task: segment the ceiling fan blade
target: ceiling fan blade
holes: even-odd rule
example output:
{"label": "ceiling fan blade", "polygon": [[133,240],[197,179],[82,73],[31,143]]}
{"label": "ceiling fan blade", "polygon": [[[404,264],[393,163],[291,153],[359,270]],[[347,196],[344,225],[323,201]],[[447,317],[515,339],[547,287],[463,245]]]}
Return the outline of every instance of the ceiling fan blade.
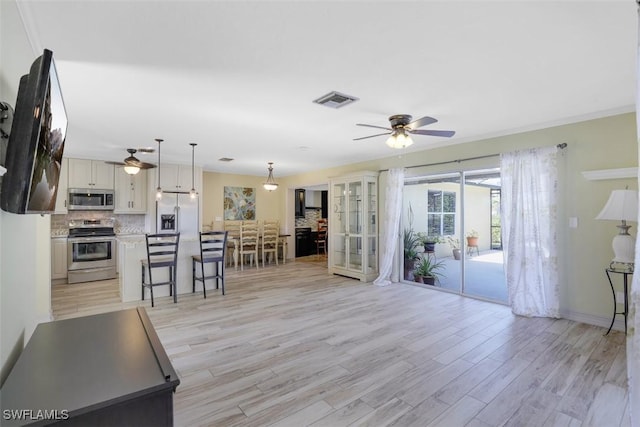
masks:
{"label": "ceiling fan blade", "polygon": [[375,128],[382,129],[390,131],[394,130],[388,127],[376,126],[377,125],[362,124],[358,123],[357,126],[362,126]]}
{"label": "ceiling fan blade", "polygon": [[139,167],[142,169],[151,169],[156,167],[156,165],[148,163],[142,162],[141,161]]}
{"label": "ceiling fan blade", "polygon": [[424,117],[418,119],[412,122],[405,126],[406,129],[412,130],[437,122],[437,119],[428,116],[424,116]]}
{"label": "ceiling fan blade", "polygon": [[375,137],[385,135],[389,135],[393,132],[391,131],[389,132],[363,137],[353,139],[354,141],[366,139]]}
{"label": "ceiling fan blade", "polygon": [[412,134],[427,135],[431,136],[448,137],[452,137],[455,133],[455,131],[439,130],[411,130],[408,132]]}
{"label": "ceiling fan blade", "polygon": [[105,161],[106,165],[107,164],[122,166],[126,164],[122,162],[110,161]]}

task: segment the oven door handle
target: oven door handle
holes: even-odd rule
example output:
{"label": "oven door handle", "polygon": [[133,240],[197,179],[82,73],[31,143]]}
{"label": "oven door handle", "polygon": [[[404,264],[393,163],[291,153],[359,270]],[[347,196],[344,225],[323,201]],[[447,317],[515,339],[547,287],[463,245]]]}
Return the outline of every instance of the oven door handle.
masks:
{"label": "oven door handle", "polygon": [[94,243],[109,242],[113,242],[116,240],[115,237],[109,237],[99,236],[91,237],[93,236],[89,236],[87,237],[68,237],[68,242],[71,243],[77,243],[90,242]]}

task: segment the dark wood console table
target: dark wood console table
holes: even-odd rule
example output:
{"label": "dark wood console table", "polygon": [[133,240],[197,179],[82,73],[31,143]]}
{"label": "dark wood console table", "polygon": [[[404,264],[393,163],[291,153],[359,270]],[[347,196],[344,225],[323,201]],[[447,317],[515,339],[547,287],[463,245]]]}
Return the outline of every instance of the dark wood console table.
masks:
{"label": "dark wood console table", "polygon": [[0,391],[0,400],[2,411],[0,425],[5,426],[21,425],[110,426],[173,426],[173,394],[180,381],[143,307],[131,309],[47,323],[38,325]]}

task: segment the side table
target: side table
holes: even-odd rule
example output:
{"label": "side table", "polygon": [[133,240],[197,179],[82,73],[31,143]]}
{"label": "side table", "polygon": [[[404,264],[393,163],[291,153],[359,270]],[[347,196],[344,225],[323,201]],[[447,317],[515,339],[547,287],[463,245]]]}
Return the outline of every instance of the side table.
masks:
{"label": "side table", "polygon": [[[612,269],[607,267],[605,270],[612,292],[613,296],[614,307],[614,311],[611,324],[606,334],[605,335],[609,334],[613,326],[615,320],[615,316],[619,314],[624,315],[625,335],[627,334],[628,301],[627,295],[628,293],[628,279],[630,275],[633,275],[633,272]],[[624,298],[624,311],[618,312],[617,309],[617,302],[616,293],[613,284],[611,274],[623,274],[623,284],[624,288],[623,292]]]}

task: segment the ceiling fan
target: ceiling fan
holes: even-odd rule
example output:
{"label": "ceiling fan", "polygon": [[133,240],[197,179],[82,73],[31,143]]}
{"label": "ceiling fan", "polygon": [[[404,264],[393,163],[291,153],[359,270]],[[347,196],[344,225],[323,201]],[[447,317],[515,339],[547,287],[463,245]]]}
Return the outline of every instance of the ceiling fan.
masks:
{"label": "ceiling fan", "polygon": [[129,154],[129,157],[125,158],[122,162],[115,162],[109,161],[105,163],[117,165],[124,165],[124,169],[126,173],[133,175],[138,173],[140,169],[149,169],[154,168],[157,166],[150,163],[142,162],[133,155],[137,152],[146,153],[152,153],[156,150],[152,148],[146,148],[136,149],[130,148],[126,150]]}
{"label": "ceiling fan", "polygon": [[391,135],[386,142],[391,148],[404,148],[413,144],[413,141],[408,134],[424,135],[444,137],[452,137],[456,131],[442,130],[421,130],[417,128],[438,122],[435,118],[425,116],[416,120],[412,121],[412,115],[400,114],[398,115],[393,115],[389,117],[390,127],[385,127],[358,123],[357,126],[362,126],[383,129],[389,132],[362,137],[353,140],[360,140],[385,135]]}

